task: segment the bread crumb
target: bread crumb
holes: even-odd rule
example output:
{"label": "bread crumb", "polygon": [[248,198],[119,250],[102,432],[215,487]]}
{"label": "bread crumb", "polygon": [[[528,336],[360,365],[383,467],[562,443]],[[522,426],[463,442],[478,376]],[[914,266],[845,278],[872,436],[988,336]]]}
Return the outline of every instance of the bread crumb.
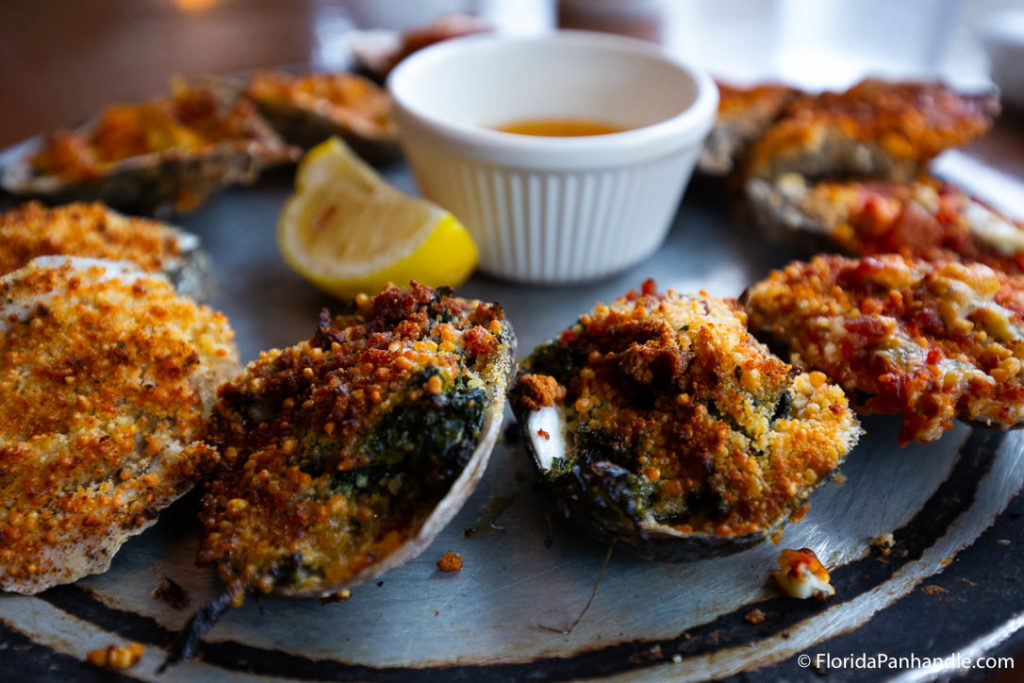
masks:
{"label": "bread crumb", "polygon": [[331,594],[321,596],[319,599],[320,604],[324,605],[336,602],[340,602],[348,600],[351,596],[351,592],[348,588]]}
{"label": "bread crumb", "polygon": [[164,602],[176,610],[180,610],[186,607],[190,602],[189,594],[182,587],[169,577],[165,577],[152,593],[153,598]]}
{"label": "bread crumb", "polygon": [[940,586],[936,585],[927,585],[922,588],[922,591],[927,595],[932,596],[938,594],[948,594],[948,590],[945,589]]}
{"label": "bread crumb", "polygon": [[111,645],[105,648],[101,648],[88,652],[87,657],[88,663],[94,666],[118,669],[130,668],[140,660],[144,651],[144,646],[138,643],[133,642],[128,645]]}
{"label": "bread crumb", "polygon": [[437,561],[437,567],[444,572],[453,572],[461,570],[463,567],[463,561],[461,556],[449,550],[445,554],[442,558]]}
{"label": "bread crumb", "polygon": [[886,556],[890,554],[891,549],[896,544],[892,533],[886,533],[875,538],[872,542],[873,547],[881,554]]}
{"label": "bread crumb", "polygon": [[763,611],[758,608],[756,608],[745,614],[744,618],[748,623],[753,624],[758,624],[762,623],[765,619],[765,615]]}

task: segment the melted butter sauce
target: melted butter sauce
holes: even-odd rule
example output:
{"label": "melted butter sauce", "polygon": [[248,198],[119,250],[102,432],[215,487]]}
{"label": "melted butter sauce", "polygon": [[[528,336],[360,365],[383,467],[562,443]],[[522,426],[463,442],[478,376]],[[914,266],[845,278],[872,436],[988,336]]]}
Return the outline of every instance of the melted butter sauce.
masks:
{"label": "melted butter sauce", "polygon": [[578,118],[532,118],[513,121],[494,127],[498,131],[515,134],[551,137],[573,137],[602,135],[621,132],[629,128],[603,121]]}

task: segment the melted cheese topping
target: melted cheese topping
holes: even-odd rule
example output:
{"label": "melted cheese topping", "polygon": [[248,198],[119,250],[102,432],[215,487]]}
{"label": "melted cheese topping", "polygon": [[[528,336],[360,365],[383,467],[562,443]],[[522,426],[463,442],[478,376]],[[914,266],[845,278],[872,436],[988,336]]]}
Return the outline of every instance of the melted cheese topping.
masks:
{"label": "melted cheese topping", "polygon": [[755,179],[748,182],[747,194],[765,216],[790,228],[828,235],[846,253],[857,256],[891,253],[933,261],[977,261],[1006,272],[1024,272],[1024,226],[988,208],[953,185],[932,178],[906,183],[879,181],[860,182],[832,181],[809,185],[799,174],[785,174],[773,183]]}
{"label": "melted cheese topping", "polygon": [[780,569],[772,574],[789,598],[806,599],[811,598],[824,599],[835,595],[835,589],[830,583],[830,575],[812,550],[808,548],[803,548],[799,550],[783,549],[780,553],[778,564]]}
{"label": "melted cheese topping", "polygon": [[1024,422],[1024,278],[1001,274],[981,264],[915,262],[893,254],[856,260],[821,256],[808,263],[794,263],[751,288],[746,303],[752,327],[785,342],[802,362],[821,370],[848,389],[868,395],[861,408],[867,412],[902,413],[901,443],[936,440],[958,417],[1005,428]]}

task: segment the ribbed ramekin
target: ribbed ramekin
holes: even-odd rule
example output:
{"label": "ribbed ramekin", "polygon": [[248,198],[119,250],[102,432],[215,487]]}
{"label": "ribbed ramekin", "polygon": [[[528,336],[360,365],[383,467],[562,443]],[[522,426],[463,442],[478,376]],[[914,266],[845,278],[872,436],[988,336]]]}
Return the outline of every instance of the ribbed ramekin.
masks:
{"label": "ribbed ramekin", "polygon": [[[483,35],[452,40],[423,50],[402,62],[389,79],[402,144],[422,194],[455,214],[471,232],[479,249],[481,270],[514,281],[538,283],[574,282],[602,277],[631,266],[656,250],[664,239],[703,142],[714,121],[718,93],[708,74],[643,41],[605,34],[565,31],[530,37]],[[493,128],[508,122],[534,118],[581,118],[611,122],[627,128],[624,132],[586,137],[543,137],[503,133]]]}

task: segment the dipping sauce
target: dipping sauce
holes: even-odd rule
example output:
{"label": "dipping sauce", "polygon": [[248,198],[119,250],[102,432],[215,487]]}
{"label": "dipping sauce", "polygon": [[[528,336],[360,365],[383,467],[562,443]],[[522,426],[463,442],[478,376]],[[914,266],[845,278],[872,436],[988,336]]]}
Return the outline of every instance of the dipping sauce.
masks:
{"label": "dipping sauce", "polygon": [[626,131],[628,128],[603,121],[577,118],[535,118],[518,120],[495,127],[498,131],[515,134],[552,137],[571,137],[601,135]]}

